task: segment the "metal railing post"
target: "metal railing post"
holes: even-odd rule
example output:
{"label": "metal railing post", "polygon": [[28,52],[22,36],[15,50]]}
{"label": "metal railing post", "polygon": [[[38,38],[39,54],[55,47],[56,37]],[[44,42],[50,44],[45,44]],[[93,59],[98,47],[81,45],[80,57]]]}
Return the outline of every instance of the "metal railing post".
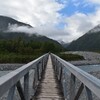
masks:
{"label": "metal railing post", "polygon": [[26,100],[25,97],[23,89],[21,84],[20,81],[18,81],[16,87],[17,85],[17,89],[19,93],[21,100]]}
{"label": "metal railing post", "polygon": [[24,77],[24,92],[25,100],[29,100],[29,71]]}
{"label": "metal railing post", "polygon": [[44,57],[42,60],[42,73],[44,70]]}
{"label": "metal railing post", "polygon": [[92,94],[89,88],[85,86],[86,91],[88,100],[93,100],[92,95]]}
{"label": "metal railing post", "polygon": [[41,78],[41,71],[42,65],[41,67],[41,63],[40,61],[37,67],[38,67],[38,79],[40,82]]}
{"label": "metal railing post", "polygon": [[75,77],[71,72],[70,83],[70,100],[74,100],[75,96]]}
{"label": "metal railing post", "polygon": [[62,84],[64,96],[65,100],[67,100],[67,87],[66,78],[64,77],[66,77],[64,69],[61,71],[63,71],[62,74]]}
{"label": "metal railing post", "polygon": [[74,100],[78,100],[84,88],[84,84],[82,83],[78,90],[78,91],[74,99]]}
{"label": "metal railing post", "polygon": [[38,82],[39,80],[39,62],[36,67],[36,75]]}
{"label": "metal railing post", "polygon": [[34,91],[35,91],[37,84],[37,72],[36,71],[37,69],[35,67],[34,71],[33,82],[33,87]]}
{"label": "metal railing post", "polygon": [[15,87],[15,84],[14,87],[13,85],[9,91],[8,95],[7,100],[14,100]]}
{"label": "metal railing post", "polygon": [[59,77],[60,82],[62,78],[62,73],[63,69],[61,65],[61,67]]}

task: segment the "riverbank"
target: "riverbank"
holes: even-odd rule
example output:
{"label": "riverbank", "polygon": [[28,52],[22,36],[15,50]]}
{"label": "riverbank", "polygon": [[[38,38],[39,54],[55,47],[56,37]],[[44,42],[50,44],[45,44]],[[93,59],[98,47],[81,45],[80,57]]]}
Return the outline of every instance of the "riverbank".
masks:
{"label": "riverbank", "polygon": [[7,64],[0,64],[0,71],[5,71],[14,70],[24,65],[24,64],[15,63],[11,64],[9,63],[5,63]]}
{"label": "riverbank", "polygon": [[76,66],[85,65],[91,65],[100,64],[100,54],[98,53],[93,52],[79,51],[73,51],[69,52],[65,52],[65,54],[76,54],[80,55],[84,57],[84,60],[74,61],[68,61],[71,63]]}
{"label": "riverbank", "polygon": [[[72,51],[70,52],[65,52],[63,53],[70,54],[77,54],[84,57],[84,60],[72,61],[67,61],[74,65],[76,66],[89,65],[96,65],[100,64],[100,54],[98,53],[93,52],[79,51]],[[12,64],[8,63],[4,64],[6,63],[2,64],[0,64],[0,69],[1,71],[6,70],[14,70],[22,66],[23,65],[25,64],[14,63],[10,63]]]}

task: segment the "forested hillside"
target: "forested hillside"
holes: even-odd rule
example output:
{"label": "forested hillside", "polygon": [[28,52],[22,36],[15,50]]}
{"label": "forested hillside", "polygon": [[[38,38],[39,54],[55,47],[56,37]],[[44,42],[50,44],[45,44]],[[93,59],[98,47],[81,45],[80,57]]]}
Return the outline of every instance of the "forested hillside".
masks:
{"label": "forested hillside", "polygon": [[78,51],[82,50],[80,51],[100,51],[100,25],[99,25],[89,31],[84,35],[79,38],[71,43],[70,44],[67,48],[69,50],[75,51],[74,50]]}
{"label": "forested hillside", "polygon": [[29,28],[27,29],[30,30],[30,28],[34,29],[31,25],[23,23],[9,17],[4,16],[0,16],[0,63],[26,63],[30,61],[35,59],[41,55],[42,55],[48,52],[52,52],[57,53],[63,51],[63,46],[62,48],[61,44],[54,40],[42,35],[40,35],[37,33],[31,32],[31,34],[27,32],[23,31],[24,32],[20,31],[16,31],[16,29],[14,33],[14,31],[7,31],[9,30],[9,26],[15,25],[15,26],[19,27],[21,26],[25,28]]}
{"label": "forested hillside", "polygon": [[26,41],[23,39],[19,37],[20,38],[5,40],[7,39],[1,39],[0,42],[0,62],[3,63],[1,62],[6,63],[25,63],[30,61],[33,60],[41,55],[46,53],[48,52],[52,52],[56,53],[62,51],[63,49],[61,45],[57,45],[57,44],[51,41],[33,41],[35,40]]}

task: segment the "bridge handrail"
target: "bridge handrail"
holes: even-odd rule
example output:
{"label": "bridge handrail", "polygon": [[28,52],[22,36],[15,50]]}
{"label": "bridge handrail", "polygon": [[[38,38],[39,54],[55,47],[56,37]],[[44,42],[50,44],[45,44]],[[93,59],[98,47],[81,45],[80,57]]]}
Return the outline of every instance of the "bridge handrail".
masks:
{"label": "bridge handrail", "polygon": [[[54,66],[56,66],[56,68],[59,64],[60,62],[60,66],[61,66],[70,71],[73,79],[73,81],[75,81],[75,77],[79,79],[82,83],[82,85],[83,83],[85,87],[86,85],[87,90],[89,90],[88,92],[90,93],[88,94],[91,94],[90,89],[96,96],[100,98],[100,80],[93,76],[84,71],[77,67],[73,65],[62,59],[56,55],[55,54],[51,54],[51,58],[52,56]],[[73,100],[79,100],[77,99],[70,99]],[[73,94],[69,94],[72,96],[73,96]],[[73,84],[71,83],[70,83],[71,85]],[[78,94],[79,96],[81,95],[79,94]],[[73,92],[75,91],[74,89]],[[87,97],[90,98],[92,97]],[[93,99],[88,99],[91,100]],[[72,98],[71,96],[70,98]],[[81,88],[82,90],[82,87]],[[75,94],[74,95],[75,97]]]}
{"label": "bridge handrail", "polygon": [[[15,85],[17,85],[17,82],[19,82],[19,86],[18,86],[21,91],[21,88],[19,80],[24,76],[25,78],[26,76],[26,83],[23,85],[27,85],[29,83],[27,83],[29,75],[28,77],[28,75],[30,70],[36,68],[37,68],[37,64],[41,63],[43,65],[42,68],[45,64],[46,65],[48,54],[46,54],[42,56],[33,61],[32,61],[27,64],[26,64],[19,68],[1,77],[0,78],[0,97],[6,92],[10,89]],[[26,98],[25,97],[20,98],[23,100],[27,100],[29,99],[24,99]],[[7,100],[11,100],[13,99],[9,99]],[[10,98],[9,96],[8,98]],[[21,98],[25,98],[23,99]]]}

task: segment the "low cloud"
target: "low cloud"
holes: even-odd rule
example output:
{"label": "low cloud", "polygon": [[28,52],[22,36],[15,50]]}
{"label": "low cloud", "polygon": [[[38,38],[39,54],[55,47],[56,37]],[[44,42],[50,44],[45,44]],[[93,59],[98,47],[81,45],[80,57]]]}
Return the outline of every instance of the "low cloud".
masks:
{"label": "low cloud", "polygon": [[13,18],[22,22],[27,23],[33,26],[35,28],[31,28],[24,26],[20,26],[14,25],[10,26],[8,31],[15,32],[23,32],[31,34],[33,33],[37,33],[41,35],[44,35],[57,40],[63,36],[65,37],[66,33],[63,29],[61,30],[62,29],[57,29],[57,27],[55,27],[62,19],[62,14],[58,12],[65,7],[67,2],[65,1],[67,0],[62,0],[60,1],[64,3],[59,3],[58,1],[60,0],[6,0],[8,1],[4,0],[0,0],[0,13],[1,15],[5,15]]}
{"label": "low cloud", "polygon": [[[62,40],[66,42],[70,42],[75,39],[76,39],[84,34],[89,30],[99,24],[100,24],[100,5],[100,1],[98,0],[72,0],[75,6],[79,6],[81,2],[83,5],[84,3],[83,7],[90,5],[96,4],[99,5],[99,6],[94,7],[97,9],[94,12],[87,14],[80,12],[77,11],[76,14],[74,11],[73,15],[72,15],[68,17],[67,14],[64,17],[63,13],[58,13],[66,6],[67,6],[69,1],[67,0],[0,0],[0,13],[1,15],[5,15],[13,18],[17,20],[21,21],[25,23],[27,23],[33,26],[35,28],[30,28],[25,26],[21,26],[13,25],[9,27],[9,31],[16,32],[23,32],[31,34],[36,33],[41,34],[39,35],[44,35],[56,40]],[[59,26],[61,22],[64,23],[63,28],[61,29],[58,28],[57,25]]]}
{"label": "low cloud", "polygon": [[30,35],[32,34],[43,35],[56,40],[61,40],[65,41],[66,39],[66,35],[68,35],[64,29],[59,29],[54,27],[56,26],[50,25],[45,25],[37,27],[32,28],[27,26],[18,26],[17,24],[13,24],[8,26],[8,30],[5,32],[22,32],[26,33]]}
{"label": "low cloud", "polygon": [[7,32],[22,32],[30,34],[36,33],[35,32],[34,28],[32,28],[28,26],[20,26],[16,24],[11,24],[13,25],[9,25],[8,28]]}
{"label": "low cloud", "polygon": [[57,40],[62,40],[66,42],[70,42],[78,38],[83,35],[91,29],[95,27],[96,25],[100,24],[100,9],[99,7],[96,11],[96,12],[90,14],[86,14],[78,12],[77,12],[73,15],[69,17],[64,17],[64,18],[63,22],[65,23],[64,28],[60,29],[55,26],[55,24],[48,24],[42,25],[32,28],[31,28],[24,26],[11,25],[9,28],[9,31],[13,31],[17,32],[16,31],[28,33],[30,34],[37,33],[41,35],[44,35],[50,38]]}

